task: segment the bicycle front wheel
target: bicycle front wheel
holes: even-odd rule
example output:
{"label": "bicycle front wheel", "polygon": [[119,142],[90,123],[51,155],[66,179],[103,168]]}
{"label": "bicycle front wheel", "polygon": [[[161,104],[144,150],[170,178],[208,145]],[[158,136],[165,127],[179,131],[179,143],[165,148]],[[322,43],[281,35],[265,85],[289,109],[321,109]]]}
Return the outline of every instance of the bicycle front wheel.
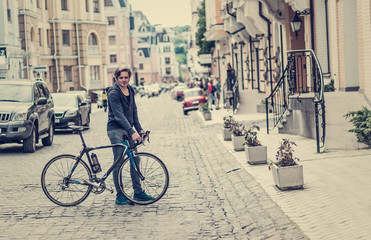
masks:
{"label": "bicycle front wheel", "polygon": [[[136,153],[135,155],[136,163],[137,167],[144,178],[144,180],[140,180],[137,173],[132,169],[129,157],[127,157],[121,166],[119,172],[118,178],[120,185],[121,189],[124,194],[128,199],[137,204],[144,205],[150,204],[155,202],[162,198],[164,194],[165,194],[169,184],[169,176],[168,171],[164,163],[157,157],[151,154],[141,152],[143,153]],[[136,194],[134,194],[134,189],[139,190],[141,189],[147,195],[144,199]]]}
{"label": "bicycle front wheel", "polygon": [[91,179],[91,172],[89,168],[86,163],[82,160],[77,164],[70,178],[68,178],[71,172],[77,161],[77,157],[70,155],[59,155],[50,160],[46,165],[43,170],[41,178],[41,182],[42,188],[47,197],[53,202],[58,205],[63,206],[74,206],[84,201],[88,196],[92,190],[92,186],[87,185],[83,184],[85,180]]}

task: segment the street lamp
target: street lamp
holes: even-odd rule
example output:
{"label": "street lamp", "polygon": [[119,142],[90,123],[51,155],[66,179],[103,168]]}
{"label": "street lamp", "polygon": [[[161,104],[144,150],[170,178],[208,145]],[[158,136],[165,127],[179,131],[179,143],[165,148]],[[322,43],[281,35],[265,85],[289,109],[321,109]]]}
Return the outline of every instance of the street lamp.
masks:
{"label": "street lamp", "polygon": [[260,41],[258,38],[256,38],[252,40],[254,48],[257,50],[259,49]]}
{"label": "street lamp", "polygon": [[303,12],[297,11],[295,12],[295,16],[291,19],[290,23],[292,30],[295,34],[296,40],[298,36],[298,34],[299,30],[300,32],[302,21],[299,17],[301,15],[309,15],[310,13],[310,9],[308,8],[302,11]]}

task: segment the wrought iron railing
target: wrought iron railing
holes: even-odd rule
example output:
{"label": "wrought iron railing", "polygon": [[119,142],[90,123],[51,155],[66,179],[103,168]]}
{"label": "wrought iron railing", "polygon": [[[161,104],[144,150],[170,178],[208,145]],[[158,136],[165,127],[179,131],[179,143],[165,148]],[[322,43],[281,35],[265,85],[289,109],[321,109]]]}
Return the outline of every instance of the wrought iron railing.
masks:
{"label": "wrought iron railing", "polygon": [[269,96],[266,99],[266,108],[267,132],[269,135],[269,115],[268,106],[271,105],[272,109],[271,113],[273,120],[273,130],[278,124],[282,123],[287,113],[289,105],[290,95],[297,94],[297,100],[300,101],[300,95],[304,93],[314,93],[313,99],[315,111],[316,134],[317,148],[317,152],[320,152],[320,148],[324,146],[326,130],[325,111],[325,104],[323,92],[324,92],[324,83],[323,76],[320,64],[313,50],[295,50],[287,52],[287,56],[288,62],[283,74]]}

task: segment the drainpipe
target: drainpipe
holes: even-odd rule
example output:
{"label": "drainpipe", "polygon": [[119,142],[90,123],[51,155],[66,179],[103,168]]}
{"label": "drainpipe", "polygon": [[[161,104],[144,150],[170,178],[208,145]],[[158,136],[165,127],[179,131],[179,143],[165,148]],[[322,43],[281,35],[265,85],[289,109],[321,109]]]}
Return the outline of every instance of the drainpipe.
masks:
{"label": "drainpipe", "polygon": [[250,47],[250,65],[251,65],[250,67],[251,71],[250,69],[251,75],[251,82],[252,84],[251,89],[254,89],[254,82],[253,69],[254,71],[253,65],[253,61],[252,63],[253,57],[253,51],[252,40],[251,35],[249,39]]}
{"label": "drainpipe", "polygon": [[314,19],[313,8],[313,2],[314,1],[310,0],[310,10],[311,8],[310,16],[311,32],[311,43],[312,49],[315,53],[314,35],[314,21],[313,17]]}
{"label": "drainpipe", "polygon": [[244,89],[244,83],[243,68],[243,49],[242,49],[244,44],[242,43],[244,42],[240,42],[240,57],[241,61],[240,59],[241,65],[241,77],[242,89]]}
{"label": "drainpipe", "polygon": [[262,14],[262,4],[263,3],[259,2],[259,15],[263,20],[267,22],[268,32],[268,50],[269,60],[270,76],[269,74],[270,79],[270,83],[271,93],[273,92],[272,73],[271,56],[271,29],[270,31],[271,25],[271,21]]}
{"label": "drainpipe", "polygon": [[326,36],[327,48],[327,52],[328,68],[328,73],[331,73],[330,56],[329,38],[329,31],[328,14],[328,0],[325,0],[325,6],[326,22]]}
{"label": "drainpipe", "polygon": [[[53,7],[53,16],[52,20],[53,24],[53,29],[54,47],[54,52],[53,59],[55,60],[56,68],[57,86],[57,94],[60,90],[60,83],[59,74],[58,61],[57,56],[56,39],[55,22],[55,7]],[[55,1],[55,0],[54,1],[54,6],[58,6],[57,5]]]}
{"label": "drainpipe", "polygon": [[30,79],[29,66],[29,57],[28,50],[27,37],[27,33],[26,24],[27,26],[26,16],[25,1],[23,3],[23,11],[24,29],[25,45],[26,58],[27,72],[27,78]]}
{"label": "drainpipe", "polygon": [[76,38],[77,49],[78,61],[78,65],[79,79],[80,87],[81,87],[87,91],[87,89],[82,83],[81,65],[80,52],[79,37],[79,33],[77,17],[76,10],[77,12],[77,1],[75,1],[75,20]]}

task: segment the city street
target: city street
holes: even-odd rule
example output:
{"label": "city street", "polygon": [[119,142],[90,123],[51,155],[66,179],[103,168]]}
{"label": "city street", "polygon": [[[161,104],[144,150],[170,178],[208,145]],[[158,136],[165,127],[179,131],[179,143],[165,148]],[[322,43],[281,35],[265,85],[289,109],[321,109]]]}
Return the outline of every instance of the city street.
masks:
{"label": "city street", "polygon": [[[149,206],[123,206],[114,204],[115,195],[107,191],[99,195],[92,194],[80,205],[68,208],[58,206],[48,200],[41,189],[40,178],[43,167],[50,158],[63,153],[77,154],[82,146],[78,135],[73,135],[68,130],[56,133],[52,147],[44,147],[39,143],[35,154],[26,154],[22,152],[22,146],[16,144],[0,145],[0,239],[307,239],[297,225],[291,221],[271,199],[261,187],[224,146],[216,136],[220,131],[220,125],[204,126],[196,111],[184,117],[180,103],[170,99],[169,92],[154,98],[141,98],[137,95],[137,104],[142,127],[151,131],[150,142],[138,150],[155,154],[165,162],[170,174],[170,185],[166,195],[159,201]],[[88,146],[96,146],[110,144],[106,132],[107,113],[93,106],[91,129],[84,132]],[[96,152],[104,171],[111,165],[113,157],[111,150],[101,150]],[[107,186],[114,186],[111,175],[107,181]]]}

